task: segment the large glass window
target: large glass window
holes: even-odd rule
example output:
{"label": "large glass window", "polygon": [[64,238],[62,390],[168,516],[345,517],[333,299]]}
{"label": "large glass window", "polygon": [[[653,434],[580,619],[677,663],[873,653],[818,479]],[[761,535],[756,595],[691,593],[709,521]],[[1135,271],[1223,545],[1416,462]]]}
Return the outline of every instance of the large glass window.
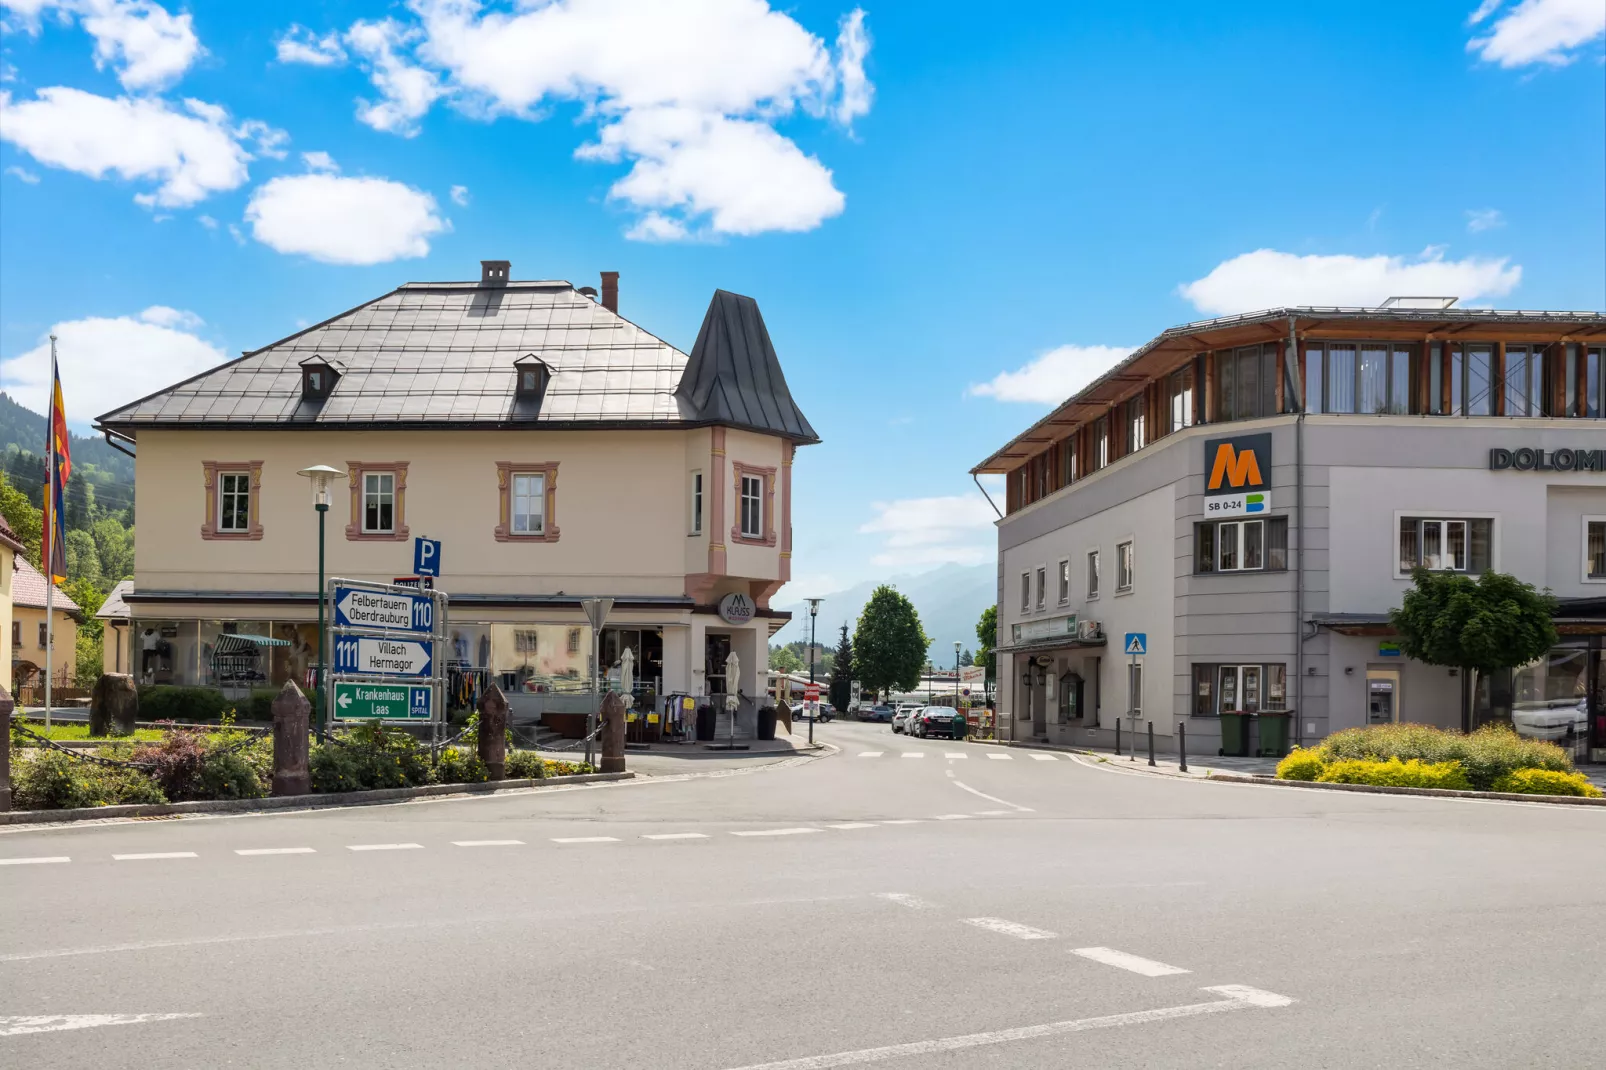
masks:
{"label": "large glass window", "polygon": [[1465,346],[1466,378],[1466,416],[1487,416],[1493,413],[1493,346],[1484,343]]}
{"label": "large glass window", "polygon": [[1399,530],[1399,572],[1405,574],[1418,566],[1432,570],[1480,573],[1491,568],[1492,520],[1487,518],[1432,518],[1402,517]]}
{"label": "large glass window", "polygon": [[1324,351],[1320,345],[1306,347],[1305,354],[1304,380],[1305,396],[1305,412],[1321,412],[1323,408],[1324,360]]}
{"label": "large glass window", "polygon": [[364,474],[363,527],[364,533],[390,533],[394,531],[395,475],[390,472],[371,472]]}
{"label": "large glass window", "polygon": [[1229,712],[1281,712],[1286,710],[1286,666],[1281,663],[1239,665],[1235,664],[1200,664],[1193,665],[1193,699],[1191,712],[1196,716],[1213,716]]}
{"label": "large glass window", "polygon": [[512,517],[513,533],[523,535],[542,534],[544,530],[545,477],[541,474],[515,474],[512,478]]}
{"label": "large glass window", "polygon": [[1606,579],[1606,519],[1586,518],[1584,522],[1584,572],[1587,579]]}
{"label": "large glass window", "polygon": [[1094,433],[1096,453],[1095,463],[1097,468],[1101,469],[1109,464],[1110,458],[1109,444],[1108,421],[1107,417],[1099,417],[1094,426]]}
{"label": "large glass window", "polygon": [[218,516],[218,527],[220,531],[233,533],[246,532],[249,528],[250,502],[250,475],[246,472],[219,473]]}
{"label": "large glass window", "polygon": [[1179,370],[1171,375],[1167,381],[1170,414],[1168,432],[1174,432],[1192,425],[1194,416],[1193,369],[1191,365]]}
{"label": "large glass window", "polygon": [[1134,452],[1146,446],[1146,418],[1143,395],[1129,399],[1125,404],[1127,436],[1126,449],[1128,453]]}
{"label": "large glass window", "polygon": [[1600,418],[1606,414],[1606,395],[1602,393],[1606,386],[1606,374],[1603,374],[1603,365],[1606,365],[1606,349],[1598,348],[1591,348],[1586,352],[1585,369],[1585,381],[1584,416],[1588,418]]}
{"label": "large glass window", "polygon": [[1217,419],[1224,421],[1247,419],[1276,414],[1276,346],[1268,344],[1242,347],[1216,352]]}
{"label": "large glass window", "polygon": [[1327,370],[1325,403],[1322,411],[1333,413],[1354,413],[1356,409],[1355,387],[1356,365],[1356,348],[1352,345],[1328,345],[1326,353],[1326,364]]}
{"label": "large glass window", "polygon": [[169,684],[181,686],[200,686],[199,626],[196,620],[139,619],[132,623],[131,653],[135,675],[141,685]]}
{"label": "large glass window", "polygon": [[1271,517],[1262,519],[1205,522],[1196,525],[1196,571],[1203,573],[1285,569],[1287,557],[1286,535],[1287,525],[1286,517]]}
{"label": "large glass window", "polygon": [[1544,394],[1542,384],[1545,346],[1508,345],[1506,351],[1505,380],[1505,416],[1542,416]]}
{"label": "large glass window", "polygon": [[1412,372],[1416,351],[1412,346],[1384,342],[1312,344],[1306,348],[1307,411],[1349,414],[1406,414],[1414,411],[1412,397]]}
{"label": "large glass window", "polygon": [[1133,585],[1135,568],[1134,542],[1128,541],[1117,544],[1117,591],[1130,591]]}

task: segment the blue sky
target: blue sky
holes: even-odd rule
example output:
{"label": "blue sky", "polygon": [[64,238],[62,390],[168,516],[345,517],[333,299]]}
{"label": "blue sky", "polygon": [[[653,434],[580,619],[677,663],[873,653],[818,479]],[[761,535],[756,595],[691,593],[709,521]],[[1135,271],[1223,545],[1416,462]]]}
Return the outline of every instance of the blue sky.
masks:
{"label": "blue sky", "polygon": [[1005,16],[955,4],[802,3],[771,9],[760,0],[577,0],[478,5],[467,0],[182,5],[141,0],[0,0],[0,386],[38,408],[47,331],[62,334],[65,389],[74,422],[413,279],[472,278],[480,258],[511,258],[515,276],[595,284],[599,270],[621,271],[621,312],[686,349],[717,286],[758,298],[795,393],[825,441],[797,461],[795,597],[876,576],[992,559],[990,515],[967,469],[1130,348],[1177,322],[1283,303],[1363,304],[1398,293],[1456,293],[1468,304],[1557,309],[1606,308],[1606,90],[1600,0],[1305,4],[1011,4]]}

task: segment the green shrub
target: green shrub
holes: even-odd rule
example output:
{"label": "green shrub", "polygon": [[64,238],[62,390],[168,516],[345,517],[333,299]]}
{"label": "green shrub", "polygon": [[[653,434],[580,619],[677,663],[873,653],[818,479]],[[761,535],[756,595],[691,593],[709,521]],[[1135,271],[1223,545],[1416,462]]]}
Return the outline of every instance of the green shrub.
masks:
{"label": "green shrub", "polygon": [[1572,763],[1564,750],[1552,743],[1522,738],[1508,725],[1488,724],[1469,735],[1418,724],[1388,724],[1342,730],[1326,738],[1317,749],[1324,761],[1357,760],[1384,761],[1394,757],[1406,762],[1414,758],[1431,764],[1459,761],[1474,790],[1489,790],[1498,777],[1525,768],[1541,768],[1563,773],[1572,771]]}
{"label": "green shrub", "polygon": [[234,704],[237,715],[241,720],[273,721],[272,704],[279,692],[272,690],[255,690],[245,699]]}
{"label": "green shrub", "polygon": [[584,762],[547,759],[544,763],[545,771],[547,777],[588,774],[596,771],[592,766]]}
{"label": "green shrub", "polygon": [[169,720],[194,722],[219,720],[233,704],[225,700],[219,692],[211,688],[157,685],[141,687],[139,691],[139,719],[147,721]]}
{"label": "green shrub", "polygon": [[1503,775],[1494,782],[1492,790],[1498,792],[1600,798],[1604,793],[1580,773],[1562,773],[1547,769],[1529,768]]}
{"label": "green shrub", "polygon": [[1324,770],[1324,763],[1318,751],[1297,747],[1278,763],[1276,774],[1278,778],[1287,780],[1316,781]]}
{"label": "green shrub", "polygon": [[506,756],[505,775],[508,779],[537,779],[545,776],[545,762],[538,753],[531,751],[509,751]]}
{"label": "green shrub", "polygon": [[309,768],[313,792],[340,792],[416,786],[429,783],[432,778],[426,752],[410,734],[384,727],[376,721],[345,733],[335,742],[320,742],[313,745],[309,755]]}
{"label": "green shrub", "polygon": [[435,770],[435,782],[442,784],[455,784],[480,783],[488,780],[488,769],[475,753],[448,746],[441,752]]}
{"label": "green shrub", "polygon": [[228,731],[209,733],[195,729],[173,729],[160,742],[136,746],[132,752],[132,760],[149,764],[148,775],[171,801],[259,798],[267,795],[271,774],[271,741],[253,740],[241,733]]}
{"label": "green shrub", "polygon": [[1396,757],[1383,761],[1375,761],[1364,759],[1343,759],[1329,763],[1316,778],[1318,782],[1379,785],[1383,786],[1470,790],[1470,780],[1459,762],[1453,761],[1430,763],[1415,759],[1403,762]]}
{"label": "green shrub", "polygon": [[110,768],[82,760],[52,749],[44,749],[31,758],[18,761],[13,767],[13,800],[17,808],[30,810],[63,809],[137,803],[164,803],[169,801],[155,782],[137,770]]}

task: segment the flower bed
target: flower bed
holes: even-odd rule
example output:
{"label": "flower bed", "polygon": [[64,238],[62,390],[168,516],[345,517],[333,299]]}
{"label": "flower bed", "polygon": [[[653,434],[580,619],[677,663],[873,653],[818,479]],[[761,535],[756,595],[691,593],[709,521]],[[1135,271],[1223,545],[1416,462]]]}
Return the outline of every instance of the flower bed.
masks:
{"label": "flower bed", "polygon": [[1598,797],[1603,793],[1574,769],[1568,754],[1554,744],[1520,737],[1508,725],[1487,725],[1468,735],[1423,725],[1393,724],[1348,729],[1334,734],[1312,749],[1295,749],[1276,767],[1279,779],[1339,783]]}

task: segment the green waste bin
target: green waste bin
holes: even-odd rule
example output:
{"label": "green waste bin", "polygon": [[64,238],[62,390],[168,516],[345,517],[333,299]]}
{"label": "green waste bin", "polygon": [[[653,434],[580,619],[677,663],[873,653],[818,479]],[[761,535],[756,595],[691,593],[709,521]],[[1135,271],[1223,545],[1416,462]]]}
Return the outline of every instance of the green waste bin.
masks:
{"label": "green waste bin", "polygon": [[1223,756],[1248,757],[1248,742],[1249,714],[1241,711],[1223,711],[1219,717],[1221,728],[1221,747],[1218,753]]}
{"label": "green waste bin", "polygon": [[1286,712],[1261,712],[1258,718],[1259,726],[1259,756],[1281,758],[1287,754],[1289,741],[1290,715]]}

